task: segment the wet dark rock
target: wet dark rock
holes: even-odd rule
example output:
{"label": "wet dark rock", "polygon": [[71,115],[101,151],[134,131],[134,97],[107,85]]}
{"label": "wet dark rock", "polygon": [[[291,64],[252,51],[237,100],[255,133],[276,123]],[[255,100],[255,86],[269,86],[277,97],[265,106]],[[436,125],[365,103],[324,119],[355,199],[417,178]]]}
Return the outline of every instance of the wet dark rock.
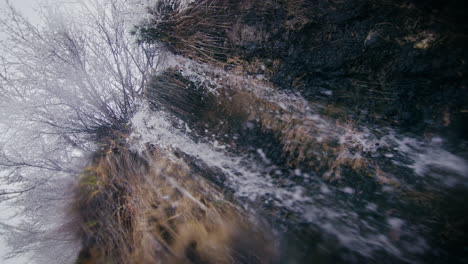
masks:
{"label": "wet dark rock", "polygon": [[378,32],[374,31],[370,31],[365,40],[364,39],[364,44],[366,47],[375,46],[376,42],[377,44],[380,39],[381,41],[381,37],[380,37]]}
{"label": "wet dark rock", "polygon": [[[303,0],[298,2],[300,9],[293,15],[288,13],[283,1],[253,1],[234,27],[227,30],[227,57],[235,58],[248,65],[258,61],[267,69],[245,68],[246,75],[264,74],[278,87],[286,92],[299,92],[311,102],[320,102],[326,107],[334,107],[340,110],[323,112],[333,119],[373,125],[377,124],[396,128],[400,132],[422,135],[439,134],[449,139],[448,144],[456,154],[465,151],[468,132],[468,83],[466,62],[468,58],[466,28],[457,15],[452,19],[444,20],[452,11],[457,1],[399,1],[344,0],[339,2]],[[415,197],[423,193],[406,194],[399,184],[392,185],[392,178],[378,180],[373,167],[360,170],[346,164],[340,167],[340,173],[346,176],[329,184],[341,191],[345,185],[354,187],[337,194],[336,202],[352,204],[353,211],[372,221],[385,221],[382,216],[403,217],[415,225],[438,223],[434,233],[444,231],[444,223],[455,224],[460,216],[460,231],[467,226],[462,218],[461,202],[456,199],[457,212],[449,212],[450,217],[434,216],[444,211],[437,198],[451,192],[447,188],[433,197]],[[283,156],[287,154],[297,159],[298,153],[284,153],[276,135],[261,127],[259,123],[228,117],[221,111],[214,120],[225,118],[232,126],[226,129],[200,122],[208,116],[192,114],[207,112],[220,107],[213,104],[191,104],[192,108],[173,107],[172,111],[184,113],[181,117],[194,128],[200,137],[219,140],[231,146],[230,152],[246,154],[272,168],[264,171],[273,178],[284,179],[281,184],[287,186],[299,183],[312,193],[313,185],[289,171]],[[339,255],[332,252],[338,249],[331,239],[324,239],[332,245],[320,245],[324,240],[314,226],[293,227],[293,213],[275,207],[270,195],[266,195],[264,204],[266,214],[271,213],[274,223],[285,227],[285,241],[291,240],[294,248],[285,247],[286,256],[296,256],[300,264],[310,260],[326,263],[370,263],[376,261],[341,249]],[[430,262],[434,256],[440,257],[438,263],[459,263],[464,252],[462,239],[446,237],[441,241],[436,233],[430,242],[437,249],[423,256]],[[375,143],[376,152],[367,155],[382,170],[398,177],[417,190],[422,179],[409,170],[399,169],[382,156],[388,147]],[[195,160],[191,165],[222,188],[224,181],[221,171],[212,171]],[[366,201],[374,201],[388,211],[372,214],[361,212],[357,205]],[[306,153],[306,157],[316,157],[318,161],[334,158],[319,148]],[[378,260],[383,263],[405,263],[404,259],[387,258],[388,253],[383,248]],[[408,157],[391,152],[403,164],[411,166],[412,162]],[[430,173],[442,175],[451,171],[435,167]],[[236,67],[235,63],[226,62],[224,69],[230,71]],[[162,104],[178,104],[177,100],[163,99]],[[271,162],[262,161],[259,148]],[[339,141],[328,143],[331,148],[339,147]],[[324,175],[329,167],[317,171],[317,175]],[[403,238],[402,244],[411,243],[411,238]],[[201,93],[188,96],[190,98],[203,97]],[[296,18],[302,18],[302,22],[291,22]],[[400,235],[389,235],[394,239],[400,239]],[[175,95],[186,90],[178,89]],[[206,128],[215,136],[209,135]]]}
{"label": "wet dark rock", "polygon": [[[275,59],[281,62],[270,78],[280,88],[298,90],[311,101],[322,101],[352,108],[358,105],[358,109],[365,109],[380,117],[376,121],[408,131],[418,133],[450,130],[456,128],[445,126],[443,120],[444,112],[457,113],[468,103],[467,97],[461,95],[467,93],[467,72],[465,62],[468,58],[468,50],[461,48],[468,44],[465,25],[460,16],[461,1],[390,1],[386,2],[366,1],[343,1],[339,3],[309,0],[303,2],[302,10],[308,20],[298,29],[287,28],[287,22],[292,16],[287,16],[275,6],[263,12],[276,16],[257,14],[256,18],[251,10],[244,18],[244,22],[258,31],[266,31],[270,33],[262,36],[262,43],[273,43],[269,45],[238,44],[240,49],[234,52],[247,58],[254,57],[265,59]],[[432,126],[426,126],[425,119],[429,115],[433,116]],[[333,97],[322,96],[321,90],[333,91]],[[442,20],[448,16],[454,19]]]}

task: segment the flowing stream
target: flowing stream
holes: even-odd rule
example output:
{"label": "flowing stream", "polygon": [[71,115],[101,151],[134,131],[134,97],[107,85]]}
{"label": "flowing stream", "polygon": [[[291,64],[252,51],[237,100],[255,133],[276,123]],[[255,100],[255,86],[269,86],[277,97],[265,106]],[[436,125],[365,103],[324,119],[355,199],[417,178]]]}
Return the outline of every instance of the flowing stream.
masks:
{"label": "flowing stream", "polygon": [[[178,65],[177,71],[190,80],[207,88],[208,93],[216,95],[222,89],[237,89],[249,91],[262,100],[266,101],[287,112],[290,118],[301,121],[294,124],[293,129],[302,131],[313,148],[325,142],[335,142],[334,155],[328,155],[325,148],[309,151],[307,155],[316,155],[318,159],[332,159],[326,162],[328,168],[317,171],[304,169],[300,164],[296,166],[280,164],[266,154],[269,150],[255,147],[250,151],[233,151],[231,146],[210,137],[210,131],[201,136],[187,123],[163,108],[155,110],[146,105],[142,105],[132,121],[134,131],[130,139],[135,149],[143,150],[148,143],[166,150],[180,153],[194,164],[212,172],[212,180],[225,190],[231,192],[245,209],[267,218],[279,237],[287,237],[288,232],[310,232],[314,234],[303,240],[299,239],[299,249],[316,252],[311,248],[327,249],[334,254],[345,256],[348,261],[425,262],[428,252],[434,255],[443,254],[443,250],[432,245],[432,208],[425,208],[425,202],[449,196],[452,188],[465,190],[468,173],[468,163],[462,156],[444,150],[444,139],[436,136],[429,139],[400,134],[389,128],[340,121],[320,114],[321,105],[310,103],[297,94],[288,94],[277,90],[262,80],[262,76],[253,78],[233,74],[179,57],[171,57],[167,66]],[[285,115],[278,112],[272,116],[281,120]],[[363,170],[366,178],[354,181]],[[360,167],[354,170],[346,168],[351,166]]]}

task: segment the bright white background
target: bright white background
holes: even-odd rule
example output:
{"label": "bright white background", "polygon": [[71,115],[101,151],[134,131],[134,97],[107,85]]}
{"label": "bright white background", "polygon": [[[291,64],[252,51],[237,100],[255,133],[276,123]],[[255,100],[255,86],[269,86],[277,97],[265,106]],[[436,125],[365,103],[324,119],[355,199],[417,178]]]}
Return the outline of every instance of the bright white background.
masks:
{"label": "bright white background", "polygon": [[[38,0],[9,0],[10,4],[27,17],[31,22],[36,23],[40,23],[39,15],[37,13],[38,7],[40,2],[45,2]],[[7,251],[9,250],[5,242],[3,237],[0,237],[0,263],[5,264],[26,264],[31,263],[26,256],[22,257],[18,257],[11,259],[3,259]],[[4,204],[0,204],[0,221],[9,224],[14,224],[19,220],[14,218],[10,219],[14,214],[14,209],[9,207]],[[49,3],[64,5],[71,4],[76,1],[71,1],[49,0]],[[0,0],[0,17],[7,7],[6,0]],[[0,134],[2,129],[0,126]],[[2,37],[0,34],[0,40]]]}

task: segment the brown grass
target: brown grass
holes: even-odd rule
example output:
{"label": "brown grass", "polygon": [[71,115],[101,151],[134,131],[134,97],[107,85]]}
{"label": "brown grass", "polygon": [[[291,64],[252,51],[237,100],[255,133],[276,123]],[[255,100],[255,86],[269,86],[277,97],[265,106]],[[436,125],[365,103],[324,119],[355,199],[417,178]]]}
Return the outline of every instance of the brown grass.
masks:
{"label": "brown grass", "polygon": [[[325,179],[336,180],[341,178],[341,167],[346,166],[361,173],[370,167],[364,158],[354,158],[349,151],[350,146],[338,143],[334,130],[327,134],[322,126],[313,120],[308,119],[295,112],[281,108],[278,104],[259,97],[255,92],[244,89],[240,85],[235,87],[236,83],[225,85],[223,89],[218,89],[216,95],[210,93],[203,87],[189,81],[179,73],[172,68],[153,79],[146,91],[146,96],[152,104],[165,108],[185,121],[201,135],[208,133],[218,135],[217,139],[221,139],[227,134],[243,133],[241,128],[248,122],[256,122],[264,132],[273,133],[277,140],[282,145],[282,157],[288,166],[296,168],[310,169],[323,174]],[[198,103],[193,103],[194,99],[199,100]],[[321,136],[321,140],[316,139]]]}
{"label": "brown grass", "polygon": [[157,86],[157,89],[146,88],[145,95],[149,100],[154,108],[159,108],[163,107],[173,113],[177,113],[180,118],[187,121],[199,118],[199,113],[209,111],[213,102],[213,97],[208,93],[185,78],[175,69],[169,69],[158,75],[151,77],[150,86]]}
{"label": "brown grass", "polygon": [[163,1],[147,11],[153,15],[153,19],[138,28],[138,33],[142,41],[147,41],[151,42],[156,41],[162,42],[171,51],[177,54],[181,54],[205,62],[212,62],[224,60],[227,52],[224,44],[226,35],[225,30],[231,26],[234,22],[238,8],[237,1],[229,0],[202,0],[194,2],[189,8],[181,10],[177,5],[174,9]]}
{"label": "brown grass", "polygon": [[[230,58],[242,53],[239,49],[247,43],[254,43],[260,47],[267,41],[271,32],[265,29],[265,23],[275,25],[276,14],[284,11],[287,15],[287,19],[283,19],[281,27],[288,31],[296,31],[302,29],[310,20],[305,10],[311,10],[306,0],[268,0],[260,1],[238,0],[199,0],[190,4],[188,8],[182,8],[173,1],[160,1],[147,11],[153,16],[150,20],[138,26],[135,33],[139,36],[141,42],[159,42],[163,44],[173,53],[182,55],[201,62],[216,63],[225,62]],[[253,12],[259,18],[255,21],[248,22],[255,25],[247,25],[246,20],[253,20],[246,17]]]}
{"label": "brown grass", "polygon": [[260,228],[249,221],[247,215],[233,204],[225,199],[220,191],[199,176],[193,174],[185,163],[171,154],[161,152],[151,147],[144,158],[119,145],[95,156],[93,164],[83,172],[80,183],[76,190],[72,213],[78,219],[79,227],[78,235],[83,240],[83,247],[77,263],[218,263],[272,263],[274,259],[272,240],[265,228]]}

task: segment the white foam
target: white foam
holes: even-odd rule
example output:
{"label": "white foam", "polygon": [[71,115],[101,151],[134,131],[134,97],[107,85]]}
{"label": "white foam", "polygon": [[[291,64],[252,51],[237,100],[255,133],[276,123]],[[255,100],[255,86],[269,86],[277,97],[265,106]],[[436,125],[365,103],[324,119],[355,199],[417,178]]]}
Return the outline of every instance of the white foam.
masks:
{"label": "white foam", "polygon": [[[398,257],[402,257],[400,250],[394,244],[379,233],[378,226],[372,225],[353,212],[346,203],[342,204],[335,199],[338,190],[348,194],[354,194],[355,190],[349,187],[339,190],[333,188],[315,177],[311,179],[317,181],[318,193],[312,192],[299,185],[289,182],[285,185],[281,183],[283,176],[278,181],[265,172],[265,168],[246,157],[238,156],[229,153],[224,149],[215,146],[211,143],[198,140],[196,142],[183,132],[174,128],[169,120],[176,118],[161,112],[153,112],[147,107],[143,107],[135,116],[132,121],[134,131],[131,137],[131,144],[141,152],[146,148],[146,144],[150,143],[167,150],[178,150],[200,160],[208,166],[220,170],[226,177],[224,184],[235,192],[236,196],[241,199],[247,199],[257,203],[261,201],[294,212],[304,220],[319,227],[328,235],[335,236],[340,241],[341,245],[364,255],[371,255],[376,250],[385,250]],[[292,174],[301,175],[305,173],[299,170],[293,170]],[[377,210],[377,205],[367,207],[371,210]],[[260,149],[259,153],[264,153]]]}

